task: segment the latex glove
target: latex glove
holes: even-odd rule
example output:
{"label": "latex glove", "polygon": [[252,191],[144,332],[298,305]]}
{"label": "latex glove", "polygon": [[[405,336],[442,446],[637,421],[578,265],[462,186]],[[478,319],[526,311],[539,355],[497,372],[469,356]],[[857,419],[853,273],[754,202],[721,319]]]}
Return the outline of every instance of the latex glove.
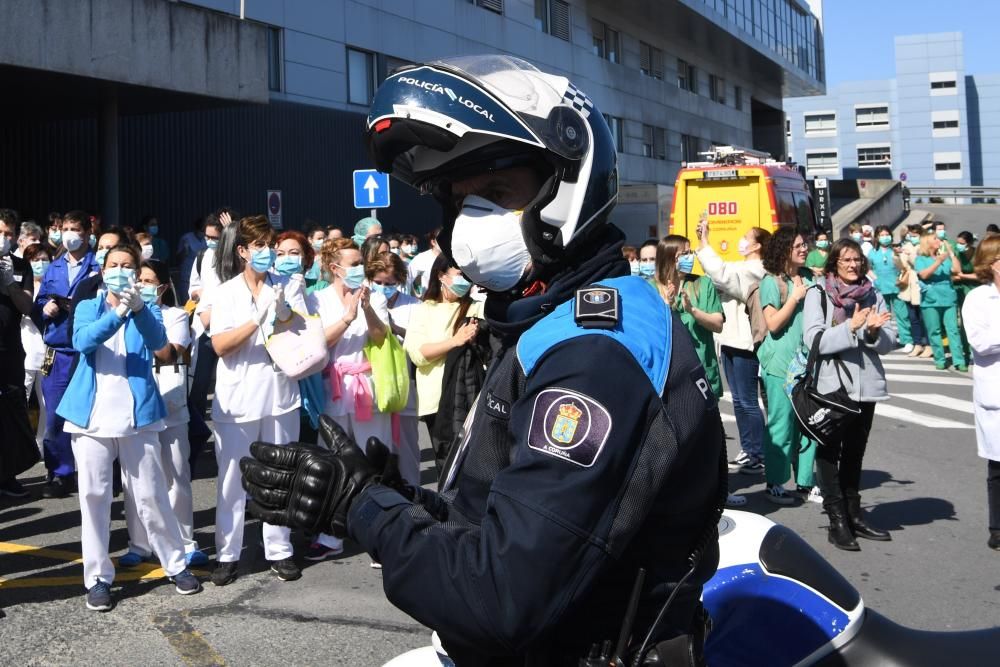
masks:
{"label": "latex glove", "polygon": [[256,312],[256,320],[259,326],[263,326],[267,322],[273,319],[274,315],[274,290],[262,285],[255,302]]}
{"label": "latex glove", "polygon": [[250,447],[251,456],[241,458],[242,485],[248,494],[247,510],[267,523],[298,528],[311,533],[326,533],[342,538],[347,537],[347,518],[352,501],[368,486],[386,481],[395,487],[405,488],[398,472],[398,457],[376,438],[370,438],[367,444],[368,456],[329,416],[321,415],[319,432],[328,450],[304,442],[282,446],[255,441]]}
{"label": "latex glove", "polygon": [[130,308],[133,313],[137,313],[145,307],[145,302],[142,298],[140,288],[137,284],[133,284],[127,291],[131,294],[130,304]]}
{"label": "latex glove", "polygon": [[141,303],[141,296],[137,296],[137,293],[130,287],[121,292],[118,296],[119,303],[115,308],[115,312],[120,318],[124,318],[128,315],[130,311],[134,311],[135,303],[134,303],[137,298]]}
{"label": "latex glove", "polygon": [[0,288],[6,289],[15,282],[13,271],[13,263],[10,255],[3,255],[0,259]]}
{"label": "latex glove", "polygon": [[275,307],[275,313],[278,320],[284,322],[291,318],[292,312],[288,304],[285,299],[283,285],[275,285],[273,288],[273,296]]}

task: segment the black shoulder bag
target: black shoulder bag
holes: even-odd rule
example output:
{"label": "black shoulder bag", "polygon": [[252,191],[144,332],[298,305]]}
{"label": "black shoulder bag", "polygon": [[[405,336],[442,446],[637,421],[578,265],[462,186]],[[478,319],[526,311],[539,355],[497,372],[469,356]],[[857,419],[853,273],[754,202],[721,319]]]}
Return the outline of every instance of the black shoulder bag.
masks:
{"label": "black shoulder bag", "polygon": [[[805,373],[794,386],[791,393],[791,401],[797,421],[802,432],[821,445],[834,445],[839,443],[845,428],[861,411],[859,403],[850,397],[842,384],[836,391],[824,394],[819,392],[817,388],[820,362],[819,346],[822,332],[814,338],[807,361]],[[827,301],[827,294],[820,288],[824,322],[826,321]],[[848,378],[853,380],[848,373]]]}

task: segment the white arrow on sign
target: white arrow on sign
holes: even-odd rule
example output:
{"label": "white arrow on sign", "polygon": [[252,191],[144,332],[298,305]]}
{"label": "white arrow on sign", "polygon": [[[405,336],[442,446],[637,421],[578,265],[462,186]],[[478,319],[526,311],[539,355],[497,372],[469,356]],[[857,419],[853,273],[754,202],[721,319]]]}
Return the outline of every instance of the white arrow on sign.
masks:
{"label": "white arrow on sign", "polygon": [[369,203],[374,203],[375,199],[375,191],[379,187],[377,182],[373,175],[369,174],[367,179],[362,188],[367,191]]}

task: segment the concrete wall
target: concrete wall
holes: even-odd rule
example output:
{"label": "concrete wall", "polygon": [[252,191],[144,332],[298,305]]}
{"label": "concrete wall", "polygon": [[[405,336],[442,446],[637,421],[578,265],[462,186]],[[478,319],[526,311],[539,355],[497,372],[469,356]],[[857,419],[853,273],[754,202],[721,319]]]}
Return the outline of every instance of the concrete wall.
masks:
{"label": "concrete wall", "polygon": [[[973,179],[977,176],[976,166],[979,170],[979,183],[973,181],[972,185],[983,185],[996,186],[1000,185],[1000,74],[978,75],[967,77],[967,93],[970,110],[970,161]],[[978,112],[974,121],[971,115],[971,107],[974,103]]]}
{"label": "concrete wall", "polygon": [[264,26],[201,9],[163,0],[5,0],[3,19],[0,23],[0,64],[57,72],[102,80],[240,101],[265,102],[269,99],[267,83],[267,35]]}

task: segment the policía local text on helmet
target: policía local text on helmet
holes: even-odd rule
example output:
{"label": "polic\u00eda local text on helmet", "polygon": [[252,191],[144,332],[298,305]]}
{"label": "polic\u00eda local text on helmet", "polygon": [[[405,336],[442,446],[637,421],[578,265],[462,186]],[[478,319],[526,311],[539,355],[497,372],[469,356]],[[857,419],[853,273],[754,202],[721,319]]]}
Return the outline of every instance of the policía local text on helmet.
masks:
{"label": "polic\u00eda local text on helmet", "polygon": [[409,77],[400,76],[396,81],[417,87],[436,93],[448,95],[451,99],[463,105],[486,118],[492,123],[495,123],[493,116],[486,109],[474,102],[454,93],[451,89],[436,83],[421,80]]}

